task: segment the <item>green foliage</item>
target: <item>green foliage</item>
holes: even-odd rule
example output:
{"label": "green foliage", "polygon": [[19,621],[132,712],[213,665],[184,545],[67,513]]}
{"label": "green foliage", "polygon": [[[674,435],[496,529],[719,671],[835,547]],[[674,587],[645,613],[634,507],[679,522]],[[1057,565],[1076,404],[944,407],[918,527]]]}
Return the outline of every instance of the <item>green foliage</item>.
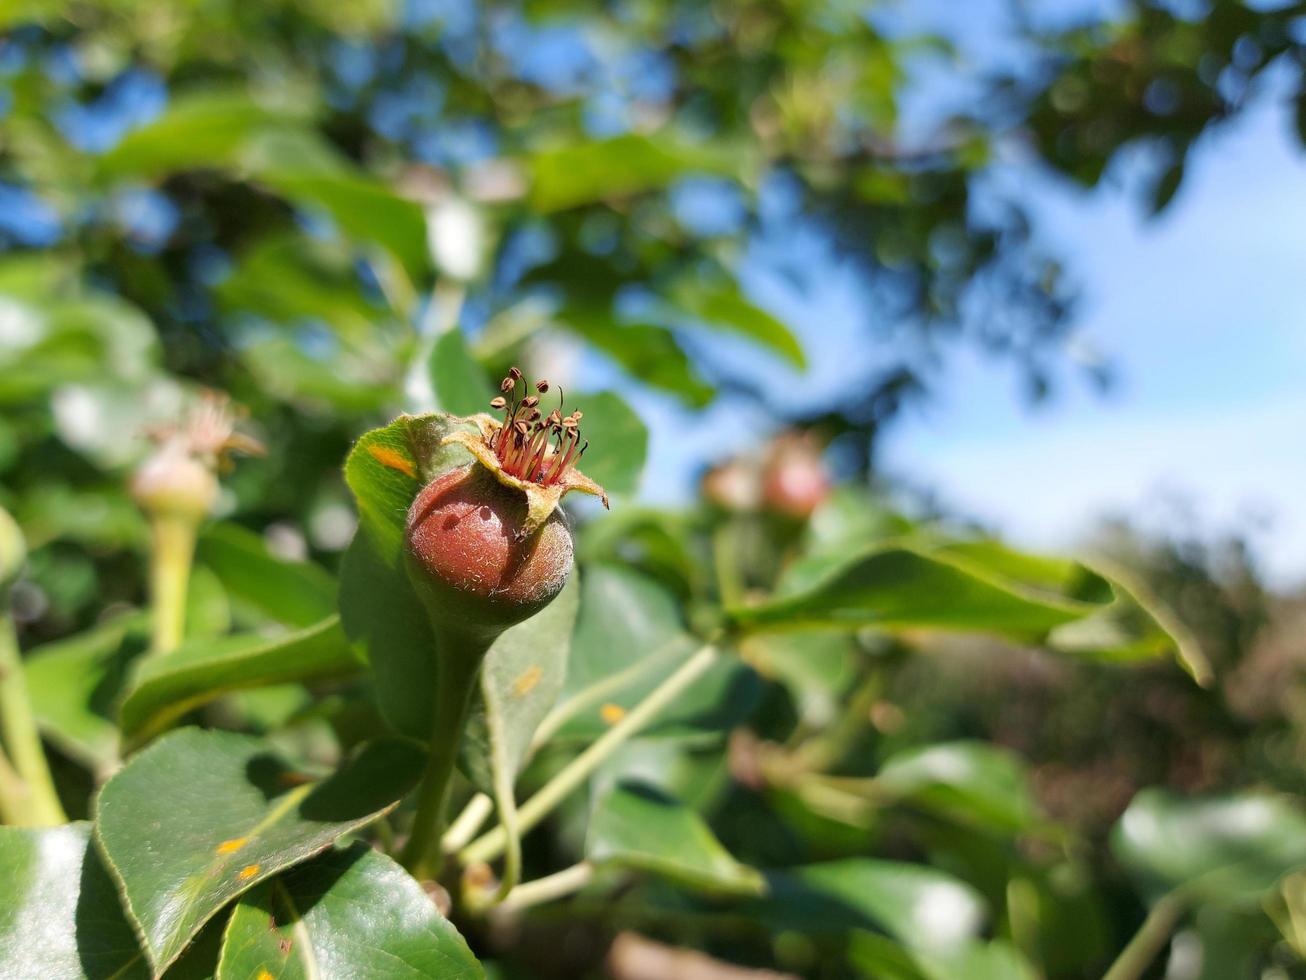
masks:
{"label": "green foliage", "polygon": [[[0,497],[1,579],[14,589],[0,625],[0,810],[12,823],[39,790],[22,756],[40,728],[63,809],[94,821],[0,831],[0,976],[104,978],[598,976],[612,934],[640,928],[736,961],[806,976],[952,980],[1100,977],[1145,915],[1203,945],[1204,980],[1298,969],[1306,827],[1300,814],[1300,720],[1256,714],[1238,694],[1266,607],[1179,555],[1096,564],[1033,555],[898,513],[864,480],[883,425],[936,379],[942,344],[969,343],[1014,360],[1039,392],[1065,339],[1070,292],[1028,217],[991,177],[1013,127],[1058,171],[1093,185],[1128,146],[1154,148],[1153,211],[1172,204],[1200,136],[1244,106],[1271,64],[1302,60],[1296,10],[1217,2],[1203,18],[1144,1],[1115,23],[1025,40],[1041,66],[935,125],[902,118],[919,68],[952,64],[947,42],[898,35],[876,11],[829,3],[469,5],[465,19],[392,3],[104,3],[6,8],[0,152]],[[495,641],[474,680],[468,724],[441,737],[436,637],[403,564],[405,514],[423,484],[472,457],[441,440],[487,406],[509,365],[547,368],[568,409],[584,409],[585,471],[613,495],[613,513],[575,508],[577,570],[557,600]],[[808,521],[774,511],[758,487],[664,511],[637,503],[646,457],[660,439],[622,396],[630,386],[706,426],[705,406],[752,419],[798,411],[759,387],[757,371],[804,371],[822,325],[802,335],[749,289],[749,256],[789,240],[817,242],[874,297],[875,358],[850,357],[844,382],[799,420],[820,440],[837,440],[844,480]],[[196,437],[185,409],[202,385],[231,392],[268,454],[230,468],[216,445],[189,448],[224,480],[219,520],[199,530],[179,643],[148,649],[162,581],[151,581],[152,527],[126,490],[146,441]],[[456,752],[462,773],[435,788],[454,805],[442,861],[392,861],[427,824],[410,790]],[[797,289],[812,280],[805,252],[784,260]],[[446,896],[469,944],[427,895]],[[740,467],[756,480],[773,445]]]}
{"label": "green foliage", "polygon": [[234,897],[384,815],[413,786],[420,766],[419,751],[403,743],[378,743],[363,750],[340,771],[317,782],[285,763],[263,740],[234,734],[187,729],[171,734],[137,756],[98,793],[95,809],[96,840],[123,895],[127,912],[140,931],[149,961],[159,973],[173,963],[202,926]]}
{"label": "green foliage", "polygon": [[333,615],[319,623],[293,633],[270,637],[259,634],[231,635],[219,639],[187,641],[164,658],[147,658],[134,674],[119,708],[119,722],[124,735],[139,742],[163,731],[193,709],[231,692],[294,682],[331,680],[358,674],[365,668],[341,630],[338,617]]}
{"label": "green foliage", "polygon": [[151,976],[127,919],[119,911],[113,882],[90,841],[91,826],[85,822],[53,828],[0,828],[0,870],[11,885],[13,897],[0,910],[0,971],[7,976],[53,976],[99,980],[112,976],[143,978]]}
{"label": "green foliage", "polygon": [[738,863],[725,849],[698,815],[677,801],[642,783],[622,783],[609,790],[597,803],[589,821],[585,855],[593,864],[648,872],[709,893],[744,895],[757,894],[766,890],[762,875]]}
{"label": "green foliage", "polygon": [[225,936],[216,978],[257,977],[261,971],[276,977],[348,978],[374,975],[379,968],[378,951],[384,951],[387,975],[434,980],[475,980],[485,975],[463,940],[412,878],[391,860],[356,842],[352,847],[329,851],[280,877],[250,890],[238,900]]}
{"label": "green foliage", "polygon": [[1113,835],[1113,848],[1118,857],[1154,898],[1176,889],[1190,901],[1236,904],[1259,903],[1280,878],[1306,863],[1306,817],[1286,799],[1265,794],[1248,793],[1208,799],[1182,799],[1152,788],[1139,794],[1122,817]]}

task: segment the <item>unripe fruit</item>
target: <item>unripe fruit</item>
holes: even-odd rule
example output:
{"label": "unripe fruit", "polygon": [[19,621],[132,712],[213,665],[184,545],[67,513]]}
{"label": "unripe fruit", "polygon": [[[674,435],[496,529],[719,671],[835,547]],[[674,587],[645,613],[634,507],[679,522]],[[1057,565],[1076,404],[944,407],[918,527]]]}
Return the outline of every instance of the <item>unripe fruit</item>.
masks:
{"label": "unripe fruit", "polygon": [[223,393],[205,390],[177,423],[157,427],[149,432],[157,445],[155,450],[138,468],[132,477],[130,487],[133,497],[145,512],[152,517],[174,517],[197,522],[208,514],[220,494],[217,472],[225,466],[230,453],[262,454],[263,448],[259,441],[235,431],[235,425],[240,413]]}
{"label": "unripe fruit", "polygon": [[477,462],[441,475],[426,486],[410,506],[406,527],[406,550],[410,578],[433,619],[458,621],[467,629],[495,634],[533,615],[554,599],[565,585],[573,564],[573,544],[567,520],[560,510],[554,510],[537,530],[527,531],[527,498],[522,492],[504,484]]}
{"label": "unripe fruit", "polygon": [[464,420],[477,428],[458,427],[441,441],[443,445],[459,444],[470,452],[476,462],[441,475],[426,485],[410,506],[406,524],[405,551],[409,577],[428,612],[436,633],[461,632],[473,640],[486,641],[541,610],[563,589],[573,565],[573,546],[569,526],[558,505],[565,493],[575,490],[607,498],[602,488],[574,468],[586,448],[579,429],[583,413],[576,411],[563,418],[560,405],[546,416],[538,405],[551,386],[541,380],[530,395],[522,373],[513,367],[490,406],[505,413],[502,422],[483,414]]}
{"label": "unripe fruit", "polygon": [[138,504],[148,513],[156,515],[177,515],[199,520],[207,514],[215,502],[219,493],[218,481],[211,468],[189,454],[176,444],[166,444],[139,467],[131,481],[131,492]]}
{"label": "unripe fruit", "polygon": [[764,504],[768,510],[799,520],[806,520],[830,496],[832,484],[818,445],[809,436],[791,433],[779,436],[773,442],[763,468],[761,493]]}

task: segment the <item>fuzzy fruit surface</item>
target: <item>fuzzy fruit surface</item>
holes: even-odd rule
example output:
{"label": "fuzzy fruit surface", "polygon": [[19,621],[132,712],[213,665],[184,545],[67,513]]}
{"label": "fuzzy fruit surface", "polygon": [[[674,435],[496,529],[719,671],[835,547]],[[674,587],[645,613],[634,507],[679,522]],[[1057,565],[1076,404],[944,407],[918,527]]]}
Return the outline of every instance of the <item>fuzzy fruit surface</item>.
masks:
{"label": "fuzzy fruit surface", "polygon": [[406,550],[410,578],[429,612],[440,622],[454,622],[471,631],[497,633],[531,616],[549,603],[564,587],[573,564],[573,543],[567,520],[558,510],[532,535],[523,534],[528,508],[523,492],[503,485],[479,463],[437,477],[422,490],[409,509],[406,528]]}

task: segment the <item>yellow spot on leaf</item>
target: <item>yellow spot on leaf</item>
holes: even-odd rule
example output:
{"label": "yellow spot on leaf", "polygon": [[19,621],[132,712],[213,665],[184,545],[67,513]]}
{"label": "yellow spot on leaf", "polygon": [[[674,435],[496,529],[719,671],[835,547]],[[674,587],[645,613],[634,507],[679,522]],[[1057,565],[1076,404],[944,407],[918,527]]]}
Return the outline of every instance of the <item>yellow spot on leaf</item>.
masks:
{"label": "yellow spot on leaf", "polygon": [[238,873],[238,878],[241,880],[246,880],[252,877],[258,873],[260,869],[260,865],[256,864],[251,864],[241,869]]}
{"label": "yellow spot on leaf", "polygon": [[516,679],[513,685],[513,692],[516,697],[525,697],[538,683],[542,676],[542,669],[538,666],[531,666]]}
{"label": "yellow spot on leaf", "polygon": [[234,853],[243,847],[248,841],[248,837],[241,837],[224,841],[217,846],[216,852],[223,855]]}
{"label": "yellow spot on leaf", "polygon": [[606,703],[600,709],[600,717],[607,725],[613,725],[621,721],[626,716],[626,710],[620,705],[613,703]]}
{"label": "yellow spot on leaf", "polygon": [[273,976],[267,969],[260,969],[259,973],[256,980],[274,980]]}
{"label": "yellow spot on leaf", "polygon": [[374,445],[368,447],[369,453],[383,466],[400,471],[411,478],[416,478],[416,470],[413,462],[398,451],[387,447]]}

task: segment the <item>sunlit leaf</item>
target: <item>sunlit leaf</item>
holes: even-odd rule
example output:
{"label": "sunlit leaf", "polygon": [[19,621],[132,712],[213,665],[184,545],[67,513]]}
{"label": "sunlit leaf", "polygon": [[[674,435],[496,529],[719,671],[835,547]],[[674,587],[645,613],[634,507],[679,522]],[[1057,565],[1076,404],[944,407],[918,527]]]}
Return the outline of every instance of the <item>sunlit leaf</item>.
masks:
{"label": "sunlit leaf", "polygon": [[435,343],[429,363],[432,383],[441,408],[451,414],[463,416],[489,411],[488,403],[498,389],[491,382],[483,367],[472,357],[461,329],[454,328],[443,333]]}
{"label": "sunlit leaf", "polygon": [[422,752],[407,742],[371,743],[332,776],[318,782],[291,768],[261,739],[232,733],[186,729],[164,737],[135,757],[102,788],[95,801],[96,839],[123,893],[129,917],[138,925],[151,964],[160,972],[173,962],[206,921],[233,898],[267,878],[318,853],[340,837],[367,824],[392,808],[414,785],[425,763]]}
{"label": "sunlit leaf", "polygon": [[1187,897],[1226,904],[1255,903],[1287,873],[1306,864],[1306,817],[1285,797],[1252,792],[1212,797],[1186,799],[1160,789],[1145,789],[1135,797],[1113,831],[1111,848],[1152,899],[1179,887]]}
{"label": "sunlit leaf", "polygon": [[209,639],[188,640],[165,656],[146,659],[137,671],[121,708],[120,721],[124,735],[139,741],[158,733],[189,711],[227,693],[288,683],[335,679],[360,674],[366,667],[344,634],[334,613],[320,622],[295,632],[279,635],[241,634]]}
{"label": "sunlit leaf", "polygon": [[629,134],[598,142],[567,145],[535,154],[528,162],[531,179],[531,201],[538,210],[548,212],[624,197],[665,187],[688,173],[732,175],[741,172],[740,156],[717,146],[689,143],[669,134],[660,134],[654,137]]}
{"label": "sunlit leaf", "polygon": [[174,98],[166,111],[150,123],[130,133],[112,150],[99,160],[100,173],[112,178],[132,177],[147,178],[176,170],[218,167],[233,163],[238,152],[255,133],[264,128],[301,124],[310,117],[302,108],[290,106],[269,106],[255,101],[242,92],[189,92]]}
{"label": "sunlit leaf", "polygon": [[670,299],[679,308],[697,320],[711,327],[746,337],[778,354],[791,364],[800,369],[806,367],[806,357],[801,344],[790,329],[772,315],[747,299],[734,282],[709,283],[686,280],[675,285],[670,292]]}
{"label": "sunlit leaf", "polygon": [[691,406],[702,407],[713,398],[713,389],[703,381],[671,332],[658,325],[618,323],[607,309],[590,305],[575,304],[567,307],[559,315],[560,323],[610,357],[631,376],[646,384],[671,392]]}
{"label": "sunlit leaf", "polygon": [[616,785],[598,800],[591,815],[586,846],[586,858],[597,865],[634,869],[665,877],[687,887],[714,893],[757,895],[767,887],[760,873],[734,860],[700,816],[683,804],[646,784],[629,782]]}
{"label": "sunlit leaf", "polygon": [[512,628],[501,634],[486,655],[462,745],[462,766],[478,787],[488,792],[494,787],[493,773],[502,766],[511,784],[523,764],[536,729],[555,702],[563,686],[580,591],[575,574],[551,604],[527,621],[528,629]]}
{"label": "sunlit leaf", "polygon": [[1006,750],[980,742],[950,742],[907,749],[887,759],[873,781],[876,789],[918,807],[945,815],[966,824],[985,826],[1004,831],[1018,831],[1029,827],[1036,820],[1037,812],[1024,767],[1018,757]]}
{"label": "sunlit leaf", "polygon": [[80,822],[63,826],[35,829],[0,827],[0,876],[6,884],[5,899],[0,905],[0,975],[9,978],[57,978],[97,980],[142,980],[152,975],[126,916],[121,911],[114,885],[90,841],[90,823]]}
{"label": "sunlit leaf", "polygon": [[273,620],[293,626],[308,626],[333,614],[336,608],[336,583],[329,573],[311,562],[289,560],[273,555],[261,537],[246,529],[232,524],[218,524],[206,529],[198,541],[197,558],[217,575],[229,594]]}
{"label": "sunlit leaf", "polygon": [[955,949],[978,937],[987,909],[981,896],[967,884],[944,872],[922,865],[858,858],[813,865],[767,876],[771,894],[753,907],[756,915],[773,926],[815,933],[843,933],[866,929],[877,930],[917,950],[945,951]]}
{"label": "sunlit leaf", "polygon": [[347,980],[384,975],[409,980],[474,980],[485,975],[465,942],[418,883],[390,859],[359,843],[348,848],[333,850],[259,885],[240,898],[226,932],[217,980],[246,980],[264,976],[281,978],[302,977],[317,980]]}
{"label": "sunlit leaf", "polygon": [[23,666],[34,712],[43,734],[64,752],[98,774],[107,771],[116,763],[119,738],[116,723],[117,700],[128,675],[131,663],[148,648],[150,631],[147,617],[142,614],[122,615],[92,630],[32,650]]}

